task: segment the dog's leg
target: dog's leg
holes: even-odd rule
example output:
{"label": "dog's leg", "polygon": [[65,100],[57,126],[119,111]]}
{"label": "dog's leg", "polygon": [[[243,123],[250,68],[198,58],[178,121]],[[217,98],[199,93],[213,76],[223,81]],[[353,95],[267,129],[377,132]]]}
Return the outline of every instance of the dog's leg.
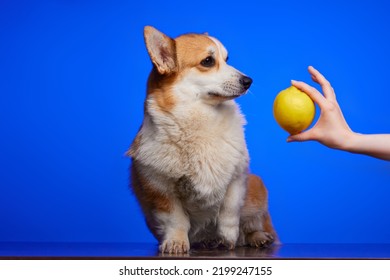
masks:
{"label": "dog's leg", "polygon": [[268,204],[267,191],[261,179],[254,175],[250,175],[248,179],[248,188],[244,205],[241,211],[240,232],[239,245],[248,245],[254,247],[265,247],[274,242],[277,242],[277,235],[273,227],[268,209]]}
{"label": "dog's leg", "polygon": [[170,182],[158,176],[154,173],[154,177],[146,172],[147,169],[134,160],[131,169],[131,176],[132,182],[131,186],[139,201],[146,218],[147,225],[159,242],[159,250],[164,253],[187,253],[190,247],[188,236],[188,232],[190,227],[189,217],[184,212],[180,201],[168,194],[164,189]]}
{"label": "dog's leg", "polygon": [[218,219],[218,234],[221,239],[222,245],[223,245],[230,249],[234,249],[237,240],[239,235],[240,211],[244,201],[246,186],[245,188],[246,180],[246,176],[244,175],[237,178],[232,181],[228,188],[222,205],[220,211]]}
{"label": "dog's leg", "polygon": [[190,227],[190,223],[188,217],[183,210],[181,204],[178,200],[174,200],[172,204],[172,208],[170,212],[166,212],[157,214],[157,219],[159,224],[157,227],[161,237],[159,249],[161,253],[185,253],[189,251],[190,247],[189,239],[188,234]]}

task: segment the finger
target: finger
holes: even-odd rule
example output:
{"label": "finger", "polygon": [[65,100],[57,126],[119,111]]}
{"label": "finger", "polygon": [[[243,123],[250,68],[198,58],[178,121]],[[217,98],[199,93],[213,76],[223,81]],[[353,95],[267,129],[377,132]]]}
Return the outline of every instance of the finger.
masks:
{"label": "finger", "polygon": [[304,132],[298,133],[300,134],[291,135],[287,138],[287,142],[289,143],[294,142],[302,142],[312,140],[314,140],[314,137],[311,129]]}
{"label": "finger", "polygon": [[326,100],[324,96],[316,89],[303,82],[297,81],[292,80],[291,82],[293,86],[297,87],[299,89],[304,92],[316,103],[321,107],[319,108],[323,108],[326,102]]}
{"label": "finger", "polygon": [[331,98],[335,99],[335,94],[333,89],[329,81],[316,69],[312,66],[310,66],[309,65],[308,70],[311,75],[313,80],[314,81],[321,85],[323,92],[326,98]]}

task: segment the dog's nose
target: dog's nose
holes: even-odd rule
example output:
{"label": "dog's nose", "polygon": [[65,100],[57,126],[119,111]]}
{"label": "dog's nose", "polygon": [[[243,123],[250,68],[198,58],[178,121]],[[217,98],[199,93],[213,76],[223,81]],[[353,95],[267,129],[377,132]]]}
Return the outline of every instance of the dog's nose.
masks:
{"label": "dog's nose", "polygon": [[239,81],[241,85],[245,88],[245,90],[249,89],[249,87],[250,87],[253,80],[250,77],[246,76],[242,76]]}

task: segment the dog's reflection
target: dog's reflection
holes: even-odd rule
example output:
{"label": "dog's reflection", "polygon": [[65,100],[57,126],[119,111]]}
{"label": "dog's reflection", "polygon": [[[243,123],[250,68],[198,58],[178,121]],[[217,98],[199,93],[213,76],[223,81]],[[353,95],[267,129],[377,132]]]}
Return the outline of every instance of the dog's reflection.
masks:
{"label": "dog's reflection", "polygon": [[237,247],[233,250],[230,250],[226,248],[215,248],[211,249],[205,248],[195,248],[190,250],[189,253],[173,254],[162,253],[158,253],[158,256],[164,258],[226,258],[274,258],[277,256],[280,246],[276,245],[270,245],[272,246],[256,248],[247,246]]}

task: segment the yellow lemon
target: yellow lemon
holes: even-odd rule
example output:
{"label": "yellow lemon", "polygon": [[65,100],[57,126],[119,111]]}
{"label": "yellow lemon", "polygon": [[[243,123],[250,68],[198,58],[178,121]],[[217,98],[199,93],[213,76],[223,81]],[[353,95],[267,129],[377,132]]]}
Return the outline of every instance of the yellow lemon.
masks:
{"label": "yellow lemon", "polygon": [[315,106],[313,102],[309,96],[292,85],[291,87],[281,91],[276,97],[274,101],[273,107],[273,111],[274,117],[277,122],[281,127],[292,135],[299,133],[309,127],[313,120],[315,115]]}

